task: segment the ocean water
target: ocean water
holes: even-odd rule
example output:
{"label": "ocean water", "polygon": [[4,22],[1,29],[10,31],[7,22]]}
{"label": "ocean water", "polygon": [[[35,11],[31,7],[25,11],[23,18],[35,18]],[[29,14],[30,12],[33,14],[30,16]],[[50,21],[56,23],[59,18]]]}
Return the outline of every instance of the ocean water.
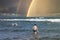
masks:
{"label": "ocean water", "polygon": [[[34,24],[37,24],[38,28],[38,32],[39,40],[60,40],[60,22],[55,22],[41,21],[0,21],[0,40],[36,40],[33,38],[32,31],[33,33],[32,28]],[[12,26],[15,24],[16,24],[16,26]]]}

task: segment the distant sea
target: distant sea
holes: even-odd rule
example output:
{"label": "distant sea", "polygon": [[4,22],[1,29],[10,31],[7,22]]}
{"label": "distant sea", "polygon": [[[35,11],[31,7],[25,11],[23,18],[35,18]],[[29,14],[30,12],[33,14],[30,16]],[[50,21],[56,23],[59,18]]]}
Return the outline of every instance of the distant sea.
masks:
{"label": "distant sea", "polygon": [[[33,33],[32,28],[34,24],[37,24],[38,28],[39,33],[38,31],[39,39],[40,40],[60,40],[60,22],[56,22],[42,21],[2,21],[0,20],[0,40],[34,40],[33,36],[32,35],[32,31]],[[60,17],[27,17],[29,18],[25,17],[18,17],[10,16],[12,17],[7,16],[9,17],[5,16],[0,16],[0,19],[31,19],[34,18],[32,19],[41,18],[45,19],[43,18],[50,19],[55,19]],[[14,27],[14,25],[15,25],[15,26]]]}

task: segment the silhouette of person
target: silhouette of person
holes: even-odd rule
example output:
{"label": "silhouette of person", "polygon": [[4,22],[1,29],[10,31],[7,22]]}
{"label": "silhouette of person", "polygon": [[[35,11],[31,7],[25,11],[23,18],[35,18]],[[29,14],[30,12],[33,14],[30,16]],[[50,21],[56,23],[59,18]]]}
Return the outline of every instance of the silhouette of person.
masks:
{"label": "silhouette of person", "polygon": [[38,28],[36,24],[35,23],[32,29],[33,29],[33,37],[36,39],[38,39]]}

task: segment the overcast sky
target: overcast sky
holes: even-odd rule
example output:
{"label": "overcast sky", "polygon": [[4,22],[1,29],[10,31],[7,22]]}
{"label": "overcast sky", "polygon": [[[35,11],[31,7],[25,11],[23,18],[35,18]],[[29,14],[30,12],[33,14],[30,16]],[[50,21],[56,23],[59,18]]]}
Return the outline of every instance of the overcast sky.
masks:
{"label": "overcast sky", "polygon": [[20,15],[25,16],[28,10],[31,0],[0,0],[0,10],[2,10],[4,8],[16,7],[16,11],[17,10],[17,6],[19,1],[21,1],[20,10],[19,11]]}
{"label": "overcast sky", "polygon": [[10,6],[14,5],[19,1],[17,0],[0,0],[0,5],[1,7]]}

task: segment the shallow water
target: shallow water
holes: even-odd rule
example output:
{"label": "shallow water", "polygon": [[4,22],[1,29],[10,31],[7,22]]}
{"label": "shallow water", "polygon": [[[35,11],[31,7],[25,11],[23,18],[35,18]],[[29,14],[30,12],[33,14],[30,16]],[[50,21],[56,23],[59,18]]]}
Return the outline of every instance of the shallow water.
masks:
{"label": "shallow water", "polygon": [[[39,35],[38,33],[39,37],[39,40],[60,40],[60,22],[49,22],[45,21],[47,22],[43,22],[39,21],[41,22],[36,21],[30,22],[32,21],[28,22],[30,21],[0,21],[0,40],[35,40],[32,35],[32,27],[34,24],[38,24],[37,25],[39,29],[38,32],[39,30]],[[16,26],[11,25],[13,24],[16,23],[18,25]]]}

